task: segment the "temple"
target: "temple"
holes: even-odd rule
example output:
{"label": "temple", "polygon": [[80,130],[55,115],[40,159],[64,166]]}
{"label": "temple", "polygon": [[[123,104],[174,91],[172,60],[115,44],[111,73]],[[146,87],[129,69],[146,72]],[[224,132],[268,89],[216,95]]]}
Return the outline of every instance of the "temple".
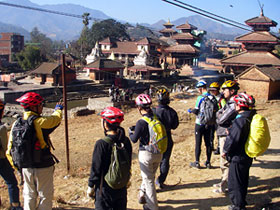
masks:
{"label": "temple", "polygon": [[279,69],[280,69],[280,58],[272,52],[277,44],[279,44],[280,42],[278,38],[270,32],[270,27],[274,27],[278,24],[276,22],[268,18],[263,15],[263,11],[262,10],[260,16],[252,18],[244,22],[249,26],[252,27],[253,31],[241,36],[237,37],[235,40],[242,43],[242,47],[246,50],[238,54],[231,56],[221,60],[221,64],[223,65],[223,73],[231,73],[237,75],[241,73],[245,70],[253,65],[265,65],[269,64]]}

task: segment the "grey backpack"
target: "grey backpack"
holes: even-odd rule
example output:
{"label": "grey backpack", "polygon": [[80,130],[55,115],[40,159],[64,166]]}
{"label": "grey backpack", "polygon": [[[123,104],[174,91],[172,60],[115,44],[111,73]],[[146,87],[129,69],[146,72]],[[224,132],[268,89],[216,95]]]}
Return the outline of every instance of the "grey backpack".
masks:
{"label": "grey backpack", "polygon": [[214,125],[216,122],[216,113],[218,110],[218,103],[215,96],[211,95],[204,95],[202,99],[200,101],[198,118],[199,118],[201,124],[206,125]]}

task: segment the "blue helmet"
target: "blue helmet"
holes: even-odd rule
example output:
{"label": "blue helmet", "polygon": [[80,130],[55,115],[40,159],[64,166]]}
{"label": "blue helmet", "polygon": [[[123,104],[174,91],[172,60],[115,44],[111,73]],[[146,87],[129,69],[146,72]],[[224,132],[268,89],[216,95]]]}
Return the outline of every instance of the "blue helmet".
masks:
{"label": "blue helmet", "polygon": [[207,83],[203,80],[202,80],[198,81],[198,83],[196,84],[196,88],[200,88],[205,86],[206,88]]}

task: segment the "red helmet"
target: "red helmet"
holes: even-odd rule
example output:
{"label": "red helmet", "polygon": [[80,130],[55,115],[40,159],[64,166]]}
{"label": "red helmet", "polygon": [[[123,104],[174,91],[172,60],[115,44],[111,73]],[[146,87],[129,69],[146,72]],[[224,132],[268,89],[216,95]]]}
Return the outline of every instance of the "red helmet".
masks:
{"label": "red helmet", "polygon": [[35,106],[41,103],[44,99],[38,94],[34,92],[30,92],[26,93],[19,98],[15,100],[18,102],[19,102],[22,107],[26,108],[30,106]]}
{"label": "red helmet", "polygon": [[137,96],[135,100],[135,102],[137,106],[145,107],[149,107],[152,103],[152,101],[149,95],[145,94],[141,94]]}
{"label": "red helmet", "polygon": [[254,100],[253,96],[249,96],[248,94],[244,93],[240,93],[236,95],[235,95],[233,99],[235,102],[235,103],[241,107],[249,108],[254,107],[255,102],[255,98]]}
{"label": "red helmet", "polygon": [[108,107],[104,109],[100,114],[101,118],[105,120],[109,123],[111,124],[115,124],[119,125],[124,119],[124,113],[119,109],[115,107]]}

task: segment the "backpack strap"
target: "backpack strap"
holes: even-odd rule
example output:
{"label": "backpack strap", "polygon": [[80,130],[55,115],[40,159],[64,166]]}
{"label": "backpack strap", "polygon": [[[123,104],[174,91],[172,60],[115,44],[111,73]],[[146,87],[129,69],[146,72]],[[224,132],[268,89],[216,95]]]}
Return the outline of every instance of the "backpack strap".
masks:
{"label": "backpack strap", "polygon": [[106,136],[105,136],[102,140],[106,142],[112,146],[113,146],[114,142],[110,137]]}

